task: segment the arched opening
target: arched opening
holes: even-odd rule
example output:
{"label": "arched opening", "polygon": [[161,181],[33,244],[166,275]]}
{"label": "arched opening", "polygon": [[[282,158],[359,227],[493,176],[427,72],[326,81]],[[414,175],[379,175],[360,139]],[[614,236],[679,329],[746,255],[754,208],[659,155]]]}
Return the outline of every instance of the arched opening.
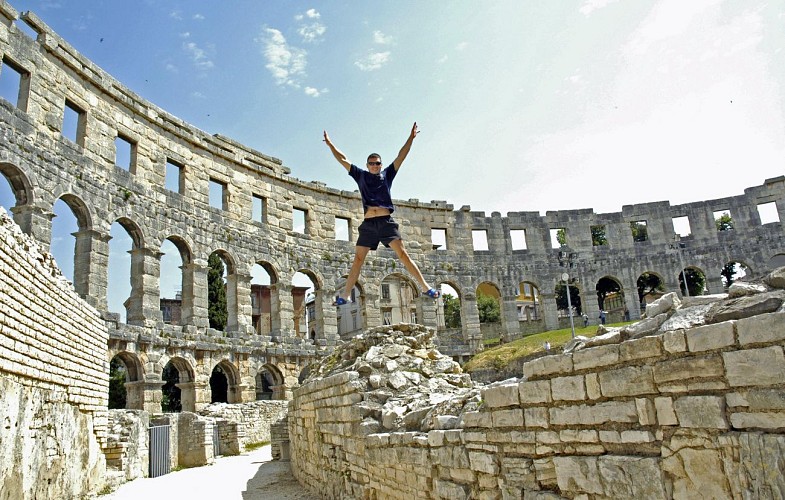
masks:
{"label": "arched opening", "polygon": [[209,381],[211,390],[211,403],[227,403],[228,401],[229,384],[227,376],[221,364],[219,364],[214,367]]}
{"label": "arched opening", "polygon": [[738,261],[730,261],[725,264],[720,271],[721,280],[725,291],[727,291],[733,283],[742,280],[746,277],[751,275],[751,271],[749,267],[743,263]]}
{"label": "arched opening", "polygon": [[195,402],[194,373],[189,362],[182,358],[176,357],[170,359],[164,367],[162,373],[162,380],[164,384],[162,388],[162,397],[161,406],[163,412],[195,411]]}
{"label": "arched opening", "polygon": [[785,253],[775,254],[775,255],[771,257],[767,263],[768,269],[772,270],[777,269],[781,267],[785,267]]}
{"label": "arched opening", "polygon": [[307,366],[303,368],[298,376],[298,383],[302,385],[309,376],[313,369],[315,365],[307,365]]}
{"label": "arched opening", "polygon": [[598,281],[596,285],[596,290],[598,305],[600,312],[600,323],[608,322],[615,323],[629,320],[630,315],[625,302],[625,297],[622,285],[617,279],[613,277],[605,276]]}
{"label": "arched opening", "polygon": [[208,259],[207,285],[208,289],[208,318],[210,328],[222,331],[226,331],[230,325],[235,324],[231,321],[236,319],[236,310],[232,318],[232,306],[237,304],[232,298],[236,287],[229,286],[230,276],[234,274],[228,254],[222,251],[216,251],[211,254]]}
{"label": "arched opening", "polygon": [[502,327],[501,293],[498,286],[489,282],[483,282],[478,285],[476,292],[477,307],[480,324],[480,328],[484,342],[486,346],[496,345],[502,341],[504,334]]}
{"label": "arched opening", "polygon": [[350,295],[350,303],[336,308],[338,331],[339,336],[343,339],[351,338],[362,332],[365,327],[364,302],[365,298],[362,289],[358,283],[353,288]]}
{"label": "arched opening", "polygon": [[108,409],[126,409],[126,390],[125,385],[128,381],[126,366],[118,356],[114,356],[110,362],[109,387],[109,394]]}
{"label": "arched opening", "polygon": [[696,267],[686,267],[679,273],[678,278],[679,286],[682,296],[698,296],[707,293],[705,273],[700,269]]}
{"label": "arched opening", "polygon": [[281,400],[285,399],[284,382],[283,376],[278,368],[273,365],[266,364],[258,371],[255,378],[256,386],[256,400]]}
{"label": "arched opening", "polygon": [[185,280],[187,274],[183,271],[190,262],[190,252],[184,241],[175,237],[171,237],[163,241],[160,250],[159,306],[164,324],[181,325],[187,324],[186,319],[190,318],[192,314],[193,286],[186,286]]}
{"label": "arched opening", "polygon": [[[56,201],[53,207],[54,216],[52,223],[50,250],[56,261],[63,275],[73,283],[75,282],[74,269],[74,265],[77,258],[76,251],[76,233],[85,228],[84,223],[79,221],[76,214],[82,210],[72,208],[70,204],[65,201],[65,197]],[[76,200],[72,196],[70,200]]]}
{"label": "arched opening", "polygon": [[292,279],[292,300],[294,312],[294,326],[296,336],[303,339],[310,339],[312,329],[314,332],[314,339],[316,335],[317,325],[316,317],[317,315],[316,299],[317,281],[314,275],[308,270],[303,270],[295,273]]}
{"label": "arched opening", "polygon": [[645,311],[647,305],[661,297],[665,294],[665,285],[662,277],[655,273],[648,271],[646,271],[639,276],[636,282],[637,289],[641,311]]}
{"label": "arched opening", "polygon": [[251,294],[252,316],[252,324],[256,333],[260,335],[270,336],[273,329],[273,319],[278,317],[279,305],[277,291],[274,286],[277,282],[277,276],[271,264],[264,262],[255,263],[251,270]]}
{"label": "arched opening", "polygon": [[18,203],[16,196],[11,186],[10,182],[6,179],[4,175],[0,175],[3,180],[0,184],[0,206],[4,207],[10,216],[11,213],[11,208],[15,207]]}
{"label": "arched opening", "polygon": [[541,301],[539,287],[534,283],[526,281],[521,281],[518,287],[518,293],[516,297],[516,304],[518,320],[524,322],[540,321],[542,319],[541,306]]}
{"label": "arched opening", "polygon": [[107,293],[107,306],[109,311],[120,315],[121,322],[126,322],[127,318],[132,317],[138,320],[143,320],[142,303],[142,281],[133,275],[143,272],[143,257],[139,251],[143,244],[141,231],[137,225],[127,218],[121,218],[112,224],[110,232]]}
{"label": "arched opening", "polygon": [[28,204],[32,201],[32,188],[29,181],[23,172],[15,166],[7,163],[0,163],[0,177],[4,178],[6,182],[0,182],[0,205],[10,210],[11,208]]}
{"label": "arched opening", "polygon": [[[584,313],[582,304],[580,288],[573,278],[571,279],[568,287],[564,281],[559,281],[556,285],[554,290],[557,308],[557,315],[559,319],[559,328],[565,328],[570,327],[569,319],[572,314],[572,317],[580,316]],[[569,298],[568,300],[567,292],[569,288]]]}
{"label": "arched opening", "polygon": [[390,325],[400,323],[417,323],[417,311],[415,299],[418,295],[417,289],[412,281],[405,275],[395,273],[389,275],[382,280],[380,293],[380,309],[383,325]]}
{"label": "arched opening", "polygon": [[438,301],[437,316],[437,326],[439,330],[456,331],[460,333],[462,326],[462,304],[460,294],[452,284],[445,282],[439,284],[437,288],[440,290],[441,294]]}

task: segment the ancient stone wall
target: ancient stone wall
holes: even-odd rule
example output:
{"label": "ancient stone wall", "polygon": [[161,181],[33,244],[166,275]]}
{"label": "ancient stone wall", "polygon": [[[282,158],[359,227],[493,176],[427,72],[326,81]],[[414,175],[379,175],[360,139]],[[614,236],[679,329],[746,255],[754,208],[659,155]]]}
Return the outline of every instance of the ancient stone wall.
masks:
{"label": "ancient stone wall", "polygon": [[41,253],[36,243],[21,231],[0,207],[0,420],[0,483],[0,499],[74,497],[93,492],[102,487],[105,461],[100,448],[106,441],[108,368],[105,356],[108,333],[96,310],[84,302],[63,277],[51,257]]}
{"label": "ancient stone wall", "polygon": [[300,482],[328,498],[487,498],[587,498],[758,498],[781,498],[785,491],[785,312],[776,312],[608,344],[533,360],[523,366],[523,379],[482,389],[480,411],[465,411],[455,428],[435,426],[425,433],[420,427],[409,431],[379,432],[368,426],[369,403],[374,394],[365,374],[346,370],[297,388],[288,419],[292,467]]}
{"label": "ancient stone wall", "polygon": [[288,409],[288,401],[255,401],[241,404],[213,404],[201,410],[198,414],[209,417],[239,423],[243,429],[243,439],[239,442],[243,446],[250,444],[271,442],[271,427],[286,417]]}
{"label": "ancient stone wall", "polygon": [[[78,218],[73,289],[111,322],[108,357],[121,356],[130,376],[130,407],[154,412],[160,409],[161,372],[169,361],[178,369],[186,410],[195,411],[210,403],[209,377],[219,363],[230,376],[230,403],[253,400],[257,375],[268,366],[278,371],[276,398],[285,399],[304,367],[329,351],[338,340],[336,310],[331,305],[333,292],[348,270],[362,208],[358,194],[294,178],[282,162],[218,134],[211,135],[188,124],[139,96],[79,53],[31,12],[21,16],[4,0],[0,5],[0,53],[22,76],[18,103],[0,100],[0,171],[15,193],[14,220],[45,249],[51,242],[53,204],[62,199]],[[742,195],[679,205],[657,202],[624,206],[619,213],[596,214],[592,209],[489,214],[464,206],[457,210],[445,201],[396,200],[396,206],[408,247],[430,283],[452,285],[461,297],[461,335],[450,337],[450,355],[467,356],[483,347],[475,295],[478,285],[488,282],[501,292],[502,334],[509,339],[533,328],[520,326],[515,305],[521,281],[530,283],[540,291],[538,306],[542,314],[536,329],[552,329],[560,325],[554,289],[566,270],[581,292],[583,309],[596,318],[598,281],[607,276],[621,285],[624,304],[635,319],[640,312],[636,281],[644,272],[659,275],[666,290],[677,290],[681,264],[704,271],[710,293],[723,291],[719,273],[727,262],[742,262],[756,277],[771,267],[771,259],[785,253],[785,239],[780,222],[762,224],[757,206],[774,202],[781,222],[785,218],[785,177],[745,189]],[[126,303],[126,324],[107,312],[108,270],[110,230],[115,221],[123,226],[133,241],[131,272],[132,291]],[[368,259],[361,281],[361,317],[365,327],[381,325],[381,284],[385,277],[399,273],[393,252],[383,248]],[[183,271],[181,324],[164,324],[160,308],[161,245],[168,239],[180,250]],[[228,264],[229,320],[224,332],[207,328],[207,259],[216,251]],[[271,334],[262,336],[253,330],[250,292],[251,270],[258,263],[272,276]],[[306,274],[315,282],[315,339],[306,338],[296,331],[291,279],[298,271]],[[432,301],[418,298],[417,322],[438,328],[438,308]],[[672,250],[675,217],[688,217],[691,232],[682,251]],[[65,107],[79,112],[78,136],[73,139],[62,136]],[[115,141],[118,137],[131,144],[131,165],[116,166]],[[734,219],[733,231],[717,231],[714,212],[728,209]],[[210,206],[209,183],[216,182],[224,188],[222,207]],[[335,220],[349,217],[349,242],[336,239]],[[166,188],[166,164],[179,166],[179,187]],[[629,224],[645,220],[648,237],[635,242]],[[567,248],[552,248],[550,231],[564,228]],[[472,231],[486,232],[488,250],[474,250]],[[447,246],[434,250],[431,230],[445,230]],[[603,226],[607,245],[594,246],[591,227]],[[294,227],[294,210],[304,211],[306,225],[302,233]],[[514,246],[512,233],[525,231],[525,246]],[[253,220],[254,199],[263,205],[263,217]],[[34,41],[20,29],[22,22],[38,33]]]}

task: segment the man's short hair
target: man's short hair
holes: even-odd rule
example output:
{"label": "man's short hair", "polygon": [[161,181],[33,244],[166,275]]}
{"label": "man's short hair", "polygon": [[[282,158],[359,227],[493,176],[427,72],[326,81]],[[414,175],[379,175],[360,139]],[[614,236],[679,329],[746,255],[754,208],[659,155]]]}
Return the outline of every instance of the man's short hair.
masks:
{"label": "man's short hair", "polygon": [[381,162],[381,155],[376,153],[372,153],[369,155],[368,156],[366,161],[368,161],[372,158],[378,158]]}

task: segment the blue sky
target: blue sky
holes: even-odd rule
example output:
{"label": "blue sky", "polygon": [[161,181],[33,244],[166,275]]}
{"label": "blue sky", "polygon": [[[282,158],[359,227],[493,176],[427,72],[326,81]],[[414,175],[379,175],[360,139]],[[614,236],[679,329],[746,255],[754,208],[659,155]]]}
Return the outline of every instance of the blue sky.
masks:
{"label": "blue sky", "polygon": [[280,2],[183,0],[153,1],[24,0],[10,2],[19,11],[32,10],[80,52],[143,97],[206,132],[223,134],[282,160],[296,178],[321,181],[340,189],[354,189],[353,182],[333,159],[321,139],[325,128],[336,145],[358,164],[373,150],[391,162],[406,138],[412,122],[417,121],[421,131],[392,191],[397,199],[439,200],[485,212],[531,211],[592,208],[598,213],[619,211],[626,204],[668,200],[675,204],[741,194],[745,188],[783,174],[785,163],[785,1],[717,0],[663,1],[578,0],[555,2],[530,2],[517,0],[426,2],[409,0],[383,1]]}

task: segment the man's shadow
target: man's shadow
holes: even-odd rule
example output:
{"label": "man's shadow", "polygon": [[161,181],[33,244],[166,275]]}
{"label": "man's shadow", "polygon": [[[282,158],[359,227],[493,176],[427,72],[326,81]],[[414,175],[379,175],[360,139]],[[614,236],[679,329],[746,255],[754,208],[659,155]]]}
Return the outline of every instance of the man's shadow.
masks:
{"label": "man's shadow", "polygon": [[276,460],[272,461],[259,462],[259,467],[255,475],[246,483],[246,489],[242,493],[243,500],[319,500],[321,496],[308,492],[293,476],[289,461]]}

